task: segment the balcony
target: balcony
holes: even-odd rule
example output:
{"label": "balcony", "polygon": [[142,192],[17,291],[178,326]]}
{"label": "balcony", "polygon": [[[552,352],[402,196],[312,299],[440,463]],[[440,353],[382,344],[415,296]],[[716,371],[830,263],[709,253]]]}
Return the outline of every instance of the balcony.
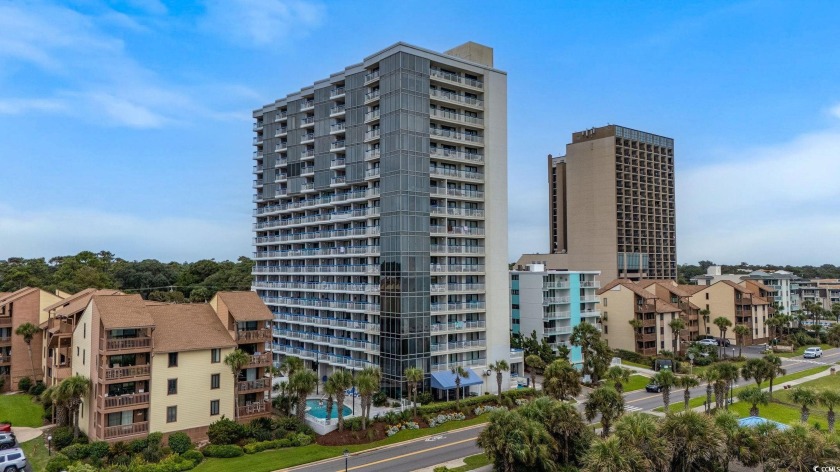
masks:
{"label": "balcony", "polygon": [[486,340],[472,340],[468,341],[461,341],[435,344],[431,344],[431,352],[451,351],[466,350],[470,350],[476,348],[481,348],[486,347]]}
{"label": "balcony", "polygon": [[483,143],[483,136],[477,134],[465,133],[457,131],[438,128],[434,127],[430,127],[429,131],[430,135],[446,139],[470,142],[479,144]]}
{"label": "balcony", "polygon": [[344,96],[345,94],[345,88],[344,86],[340,86],[330,90],[330,98],[334,98]]}
{"label": "balcony", "polygon": [[330,116],[337,116],[345,113],[346,105],[342,104],[339,104],[334,106],[330,108]]}
{"label": "balcony", "polygon": [[263,378],[250,381],[241,381],[237,382],[237,392],[240,394],[248,393],[256,391],[264,391],[270,389],[270,379],[266,378]]}
{"label": "balcony", "polygon": [[478,126],[483,126],[483,119],[475,116],[437,109],[430,109],[430,117],[436,119],[440,120],[453,121],[462,123],[466,123]]}
{"label": "balcony", "polygon": [[336,157],[331,160],[330,168],[346,166],[345,165],[345,158],[343,157]]}
{"label": "balcony", "polygon": [[279,137],[287,134],[287,127],[278,127],[275,131],[275,137]]}
{"label": "balcony", "polygon": [[271,353],[263,353],[261,354],[255,354],[250,356],[249,361],[247,368],[260,367],[266,366],[270,365],[272,361],[272,357]]}
{"label": "balcony", "polygon": [[1,317],[0,318],[0,327],[8,327],[12,325],[12,320],[11,316],[3,316]]}
{"label": "balcony", "polygon": [[133,366],[123,367],[115,367],[109,368],[104,366],[100,366],[99,373],[100,380],[107,382],[117,380],[136,380],[150,377],[150,364]]}
{"label": "balcony", "polygon": [[381,154],[380,150],[378,149],[372,149],[370,150],[366,150],[365,153],[365,160],[374,160],[380,158]]}
{"label": "balcony", "polygon": [[560,335],[571,334],[572,330],[572,326],[562,326],[558,327],[544,328],[544,335]]}
{"label": "balcony", "polygon": [[346,144],[345,140],[341,139],[343,140],[339,140],[332,142],[330,147],[331,151],[334,151],[343,150],[346,148]]}
{"label": "balcony", "polygon": [[344,176],[338,176],[331,178],[330,184],[333,185],[341,185],[345,183],[346,181],[346,177]]}
{"label": "balcony", "polygon": [[152,337],[137,337],[135,338],[105,339],[100,339],[100,350],[105,351],[147,351],[152,349]]}
{"label": "balcony", "polygon": [[140,435],[140,434],[145,435],[149,433],[149,426],[148,422],[138,422],[133,424],[105,427],[102,435],[103,439],[107,440],[120,438],[129,436]]}
{"label": "balcony", "polygon": [[365,141],[367,141],[377,139],[380,137],[380,131],[379,129],[375,129],[373,130],[367,131],[365,134]]}
{"label": "balcony", "polygon": [[483,88],[483,83],[482,81],[465,77],[452,73],[440,70],[433,67],[430,71],[430,77],[453,83],[464,85],[475,88]]}
{"label": "balcony", "polygon": [[236,341],[241,344],[242,343],[252,343],[265,342],[270,340],[271,336],[271,330],[267,328],[251,330],[238,330],[236,333]]}
{"label": "balcony", "polygon": [[337,133],[345,131],[346,127],[346,123],[344,122],[339,122],[341,123],[336,123],[331,125],[330,130],[331,133]]}
{"label": "balcony", "polygon": [[364,121],[365,123],[379,119],[380,115],[380,111],[378,110],[374,110],[369,112],[365,113],[364,117]]}
{"label": "balcony", "polygon": [[314,101],[315,100],[311,99],[309,100],[305,100],[301,102],[300,103],[300,111],[303,111],[308,110],[314,108]]}
{"label": "balcony", "polygon": [[484,160],[483,155],[478,153],[455,151],[437,147],[430,148],[430,157],[439,158],[458,160],[463,160],[473,162],[483,162]]}
{"label": "balcony", "polygon": [[150,392],[140,393],[114,396],[100,396],[98,397],[100,408],[105,409],[117,409],[147,404],[150,402]]}
{"label": "balcony", "polygon": [[302,118],[300,121],[300,126],[303,127],[314,126],[315,118],[314,116],[309,116]]}
{"label": "balcony", "polygon": [[430,97],[434,99],[473,106],[479,108],[483,108],[483,100],[455,93],[441,91],[441,90],[432,89],[430,92]]}
{"label": "balcony", "polygon": [[11,363],[11,355],[0,355],[0,366],[5,365],[10,365]]}
{"label": "balcony", "polygon": [[365,94],[365,103],[380,99],[380,93],[378,90],[374,90],[376,91],[369,92]]}
{"label": "balcony", "polygon": [[312,150],[306,150],[301,152],[301,158],[308,158],[313,157],[315,156],[315,152],[313,148]]}
{"label": "balcony", "polygon": [[480,329],[485,329],[486,325],[485,321],[463,321],[461,322],[437,323],[432,323],[430,327],[430,332],[446,332],[455,331],[453,332]]}
{"label": "balcony", "polygon": [[312,132],[305,134],[301,136],[300,143],[301,144],[309,143],[315,140],[315,134]]}
{"label": "balcony", "polygon": [[365,174],[366,179],[367,178],[374,178],[379,176],[380,174],[380,169],[378,168],[374,168],[372,169],[368,169]]}
{"label": "balcony", "polygon": [[284,120],[286,120],[288,115],[286,111],[278,111],[275,117],[275,121],[278,122]]}
{"label": "balcony", "polygon": [[12,341],[12,340],[11,336],[0,336],[0,345],[10,345]]}
{"label": "balcony", "polygon": [[270,404],[267,400],[252,402],[246,405],[239,407],[237,413],[237,418],[246,418],[260,416],[264,415],[271,411]]}
{"label": "balcony", "polygon": [[379,72],[380,71],[376,70],[369,73],[364,76],[364,84],[366,85],[379,79]]}

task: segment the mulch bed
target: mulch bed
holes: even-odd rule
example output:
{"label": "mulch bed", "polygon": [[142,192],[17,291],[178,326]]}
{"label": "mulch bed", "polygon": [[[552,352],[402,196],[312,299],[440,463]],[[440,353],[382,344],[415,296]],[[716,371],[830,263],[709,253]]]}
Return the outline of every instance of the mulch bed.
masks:
{"label": "mulch bed", "polygon": [[[341,432],[337,430],[316,438],[316,443],[320,445],[329,446],[340,446],[362,444],[366,444],[387,438],[386,432],[388,425],[384,422],[375,422],[368,425],[367,431],[354,431],[347,429]],[[417,422],[421,429],[429,427],[425,420],[418,416]]]}

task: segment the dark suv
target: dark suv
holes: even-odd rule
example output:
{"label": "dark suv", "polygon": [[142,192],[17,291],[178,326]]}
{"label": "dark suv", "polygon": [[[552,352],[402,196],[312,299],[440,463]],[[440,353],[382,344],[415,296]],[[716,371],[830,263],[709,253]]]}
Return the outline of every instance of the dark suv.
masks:
{"label": "dark suv", "polygon": [[15,447],[16,443],[16,438],[14,434],[10,432],[2,432],[0,435],[0,449],[7,449]]}

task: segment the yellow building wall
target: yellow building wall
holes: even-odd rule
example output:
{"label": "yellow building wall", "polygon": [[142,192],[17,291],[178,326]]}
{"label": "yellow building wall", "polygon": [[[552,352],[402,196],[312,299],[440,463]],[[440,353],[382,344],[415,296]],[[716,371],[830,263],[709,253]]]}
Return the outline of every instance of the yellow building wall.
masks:
{"label": "yellow building wall", "polygon": [[[217,420],[223,415],[230,419],[234,418],[234,404],[233,377],[228,367],[222,361],[226,355],[232,352],[232,348],[221,349],[220,362],[211,364],[211,350],[205,350],[178,352],[178,367],[168,367],[168,353],[156,353],[152,359],[152,370],[149,423],[149,432],[171,432],[204,427]],[[177,406],[177,422],[167,423],[167,410],[169,406]],[[219,415],[210,415],[210,400],[220,400]],[[177,379],[177,394],[168,395],[168,379]],[[211,389],[211,374],[220,374],[220,389]]]}
{"label": "yellow building wall", "polygon": [[93,340],[98,338],[94,338],[92,306],[90,303],[80,318],[72,337],[71,369],[72,375],[79,375],[91,379],[92,385],[90,393],[84,398],[80,407],[79,420],[80,430],[89,436],[92,429],[92,420],[91,407],[93,403],[94,390],[98,377],[98,371],[96,371],[96,358],[93,347]]}
{"label": "yellow building wall", "polygon": [[735,339],[733,330],[735,322],[734,288],[722,282],[718,282],[698,292],[691,297],[691,301],[701,309],[708,309],[710,312],[708,324],[704,323],[701,318],[700,324],[701,328],[701,335],[708,334],[716,337],[720,337],[720,329],[714,324],[714,320],[719,317],[725,317],[734,325],[727,330],[726,336],[734,345]]}
{"label": "yellow building wall", "polygon": [[606,315],[606,321],[602,323],[606,328],[604,337],[612,349],[620,349],[635,352],[635,339],[633,329],[629,322],[634,316],[634,293],[621,285],[619,285],[601,294],[601,312]]}

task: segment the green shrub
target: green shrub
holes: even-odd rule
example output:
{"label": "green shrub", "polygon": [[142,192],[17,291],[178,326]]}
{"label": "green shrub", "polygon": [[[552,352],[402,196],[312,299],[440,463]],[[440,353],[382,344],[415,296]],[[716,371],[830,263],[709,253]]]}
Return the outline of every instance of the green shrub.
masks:
{"label": "green shrub", "polygon": [[94,466],[90,464],[82,463],[77,463],[72,465],[67,468],[67,472],[97,472],[98,469]]}
{"label": "green shrub", "polygon": [[161,446],[162,444],[163,434],[160,432],[153,432],[148,435],[147,440],[148,446]]}
{"label": "green shrub", "polygon": [[615,351],[615,355],[623,360],[625,360],[639,364],[645,365],[650,367],[654,366],[651,358],[647,357],[635,352],[618,349]]}
{"label": "green shrub", "polygon": [[290,435],[289,439],[291,446],[295,447],[300,446],[305,446],[311,444],[312,440],[312,437],[303,433],[297,433],[293,435]]}
{"label": "green shrub", "polygon": [[53,438],[52,442],[53,446],[56,450],[61,450],[73,443],[73,430],[67,426],[55,428],[51,433]]}
{"label": "green shrub", "polygon": [[128,447],[132,453],[140,453],[147,448],[148,442],[146,438],[138,439],[131,441],[128,445]]}
{"label": "green shrub", "polygon": [[355,418],[345,419],[345,428],[353,431],[357,431],[361,430],[362,421],[362,417],[353,417]]}
{"label": "green shrub", "polygon": [[212,444],[205,447],[202,452],[206,457],[227,458],[242,456],[244,453],[242,448],[233,444],[220,445]]}
{"label": "green shrub", "polygon": [[46,387],[42,381],[37,381],[26,391],[31,395],[38,397],[46,390]]}
{"label": "green shrub", "polygon": [[246,437],[247,434],[246,427],[222,416],[222,418],[210,424],[208,431],[208,438],[212,444],[217,445],[235,444]]}
{"label": "green shrub", "polygon": [[384,391],[379,391],[373,395],[372,400],[373,405],[377,407],[382,407],[387,406],[387,395]]}
{"label": "green shrub", "polygon": [[168,440],[168,444],[171,449],[175,452],[182,455],[193,447],[192,442],[190,438],[186,433],[182,432],[175,432],[169,436]]}
{"label": "green shrub", "polygon": [[204,458],[203,454],[196,450],[192,449],[180,454],[185,459],[191,461],[196,465],[200,464]]}
{"label": "green shrub", "polygon": [[[257,442],[247,445],[243,447],[244,452],[248,454],[252,454],[263,451],[271,449],[277,449],[283,447],[288,447],[290,443],[288,440],[283,439],[281,440],[276,440]],[[280,445],[285,443],[285,446]]]}
{"label": "green shrub", "polygon": [[108,442],[102,441],[96,441],[88,445],[89,455],[91,459],[99,460],[108,457],[110,452],[110,446]]}
{"label": "green shrub", "polygon": [[72,461],[77,461],[85,459],[90,456],[90,446],[86,444],[72,444],[68,446],[61,449],[61,453],[65,455],[69,459]]}
{"label": "green shrub", "polygon": [[66,470],[72,463],[64,454],[58,453],[50,459],[47,463],[45,467],[45,472],[60,472]]}
{"label": "green shrub", "polygon": [[32,385],[32,379],[29,377],[24,377],[19,380],[18,389],[23,392],[28,392]]}
{"label": "green shrub", "polygon": [[427,392],[423,391],[425,392],[419,392],[417,395],[417,402],[421,404],[422,405],[427,405],[433,402],[433,397],[431,393],[432,392]]}

